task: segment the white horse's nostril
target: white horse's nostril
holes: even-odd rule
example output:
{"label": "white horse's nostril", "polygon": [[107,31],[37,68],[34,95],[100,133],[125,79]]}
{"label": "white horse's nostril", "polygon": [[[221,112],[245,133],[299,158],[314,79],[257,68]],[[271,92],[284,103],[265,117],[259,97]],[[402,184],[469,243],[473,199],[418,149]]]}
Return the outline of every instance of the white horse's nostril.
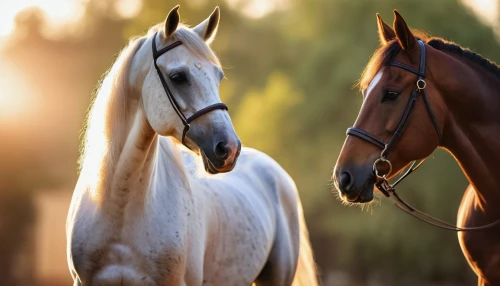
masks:
{"label": "white horse's nostril", "polygon": [[230,151],[226,143],[224,142],[221,142],[217,143],[214,151],[217,158],[221,160],[224,160],[228,158]]}

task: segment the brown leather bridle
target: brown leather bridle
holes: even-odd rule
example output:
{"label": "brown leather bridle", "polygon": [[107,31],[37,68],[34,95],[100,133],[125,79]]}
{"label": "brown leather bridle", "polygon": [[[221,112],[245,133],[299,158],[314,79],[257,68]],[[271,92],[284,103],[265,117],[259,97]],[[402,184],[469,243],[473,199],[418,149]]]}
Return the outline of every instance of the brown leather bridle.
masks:
{"label": "brown leather bridle", "polygon": [[[467,231],[482,230],[493,227],[500,223],[500,219],[489,224],[477,227],[469,227],[461,228],[436,218],[416,209],[400,198],[395,189],[396,185],[422,165],[425,159],[413,161],[407,171],[392,184],[387,180],[392,171],[392,163],[387,159],[389,154],[393,149],[397,141],[399,140],[408,124],[409,118],[414,108],[418,95],[422,95],[423,100],[431,120],[437,133],[438,139],[440,142],[442,134],[437,121],[430,104],[425,90],[426,86],[425,77],[426,51],[425,45],[421,40],[417,40],[420,47],[420,65],[418,70],[404,64],[397,62],[392,62],[388,65],[401,68],[417,75],[416,87],[411,93],[400,120],[389,142],[387,143],[366,131],[356,127],[351,127],[347,129],[346,134],[354,136],[373,144],[382,149],[380,156],[373,164],[373,171],[375,175],[379,180],[375,185],[386,197],[391,197],[391,193],[396,200],[395,203],[397,207],[420,220],[443,229],[458,231]],[[385,164],[388,171],[380,170],[380,167]]]}
{"label": "brown leather bridle", "polygon": [[157,59],[162,55],[168,51],[182,44],[182,41],[177,41],[157,51],[156,45],[156,41],[157,33],[154,34],[152,41],[152,50],[155,68],[157,72],[166,94],[174,110],[177,114],[181,120],[184,126],[181,143],[190,149],[191,149],[185,142],[185,137],[187,133],[190,129],[190,123],[199,117],[207,113],[217,109],[224,110],[228,110],[227,104],[221,103],[216,103],[208,106],[197,111],[189,117],[186,117],[180,109],[178,104],[171,92],[157,64]]}

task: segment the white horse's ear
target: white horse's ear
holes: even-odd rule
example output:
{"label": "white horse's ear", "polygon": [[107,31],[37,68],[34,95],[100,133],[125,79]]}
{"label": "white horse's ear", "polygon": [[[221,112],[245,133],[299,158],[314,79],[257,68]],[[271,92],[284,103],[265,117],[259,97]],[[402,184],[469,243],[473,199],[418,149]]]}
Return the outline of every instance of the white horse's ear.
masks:
{"label": "white horse's ear", "polygon": [[178,12],[179,6],[180,5],[176,5],[169,13],[165,21],[164,34],[165,38],[169,38],[176,30],[180,20],[180,16]]}
{"label": "white horse's ear", "polygon": [[192,29],[208,44],[210,44],[213,40],[214,39],[217,32],[220,17],[220,13],[219,8],[217,5],[212,13],[209,18],[208,18],[201,23]]}

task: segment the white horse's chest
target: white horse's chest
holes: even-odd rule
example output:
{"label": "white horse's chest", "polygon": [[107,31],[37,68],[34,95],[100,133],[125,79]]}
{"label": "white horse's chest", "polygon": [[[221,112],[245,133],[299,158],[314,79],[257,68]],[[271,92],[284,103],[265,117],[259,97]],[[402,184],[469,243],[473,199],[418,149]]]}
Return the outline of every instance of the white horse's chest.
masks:
{"label": "white horse's chest", "polygon": [[257,176],[253,171],[250,162],[241,161],[240,166],[222,178],[196,179],[193,186],[179,183],[180,175],[166,169],[162,162],[169,162],[160,158],[157,162],[149,190],[128,188],[136,194],[143,193],[142,197],[129,198],[123,209],[114,209],[122,203],[109,200],[102,206],[97,206],[91,199],[75,199],[73,205],[78,207],[73,215],[69,216],[68,233],[70,237],[70,249],[72,264],[84,285],[114,285],[123,281],[123,285],[202,285],[249,285],[260,271],[267,259],[276,236],[276,212],[272,197],[274,185],[264,179],[270,176]]}
{"label": "white horse's chest", "polygon": [[88,200],[81,200],[79,212],[76,217],[85,218],[85,222],[73,224],[71,243],[71,252],[75,269],[85,283],[101,285],[113,284],[114,279],[122,279],[132,285],[148,285],[148,281],[153,285],[163,284],[168,285],[176,285],[179,275],[173,276],[168,272],[184,268],[188,262],[186,257],[187,245],[186,241],[191,207],[188,199],[179,192],[173,196],[162,196],[139,207],[132,204],[126,206],[122,220],[117,222],[112,214],[107,213],[105,206],[98,208]]}

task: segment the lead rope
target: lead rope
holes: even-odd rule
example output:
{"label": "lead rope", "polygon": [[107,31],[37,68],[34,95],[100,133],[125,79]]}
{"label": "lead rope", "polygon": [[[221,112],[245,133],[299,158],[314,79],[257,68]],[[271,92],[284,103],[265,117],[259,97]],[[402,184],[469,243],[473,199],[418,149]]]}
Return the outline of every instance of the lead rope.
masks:
{"label": "lead rope", "polygon": [[479,231],[491,228],[497,225],[500,225],[500,219],[488,224],[482,226],[474,227],[459,227],[444,221],[419,210],[411,205],[400,197],[396,191],[395,186],[398,184],[406,177],[421,166],[425,160],[421,160],[420,162],[414,161],[407,171],[394,183],[392,184],[389,183],[385,177],[382,181],[376,183],[377,188],[387,197],[392,199],[396,207],[408,214],[414,217],[423,222],[436,227],[447,230],[458,231]]}
{"label": "lead rope", "polygon": [[442,229],[456,231],[478,231],[485,230],[500,224],[500,219],[488,224],[476,227],[464,227],[462,228],[444,221],[436,218],[417,209],[412,206],[405,201],[393,190],[392,192],[396,206],[403,211],[408,214],[426,223],[437,227]]}

